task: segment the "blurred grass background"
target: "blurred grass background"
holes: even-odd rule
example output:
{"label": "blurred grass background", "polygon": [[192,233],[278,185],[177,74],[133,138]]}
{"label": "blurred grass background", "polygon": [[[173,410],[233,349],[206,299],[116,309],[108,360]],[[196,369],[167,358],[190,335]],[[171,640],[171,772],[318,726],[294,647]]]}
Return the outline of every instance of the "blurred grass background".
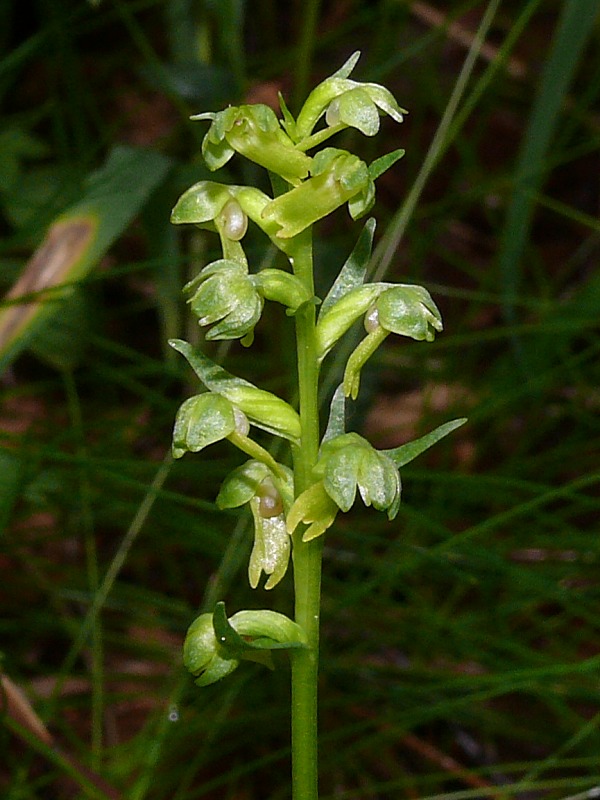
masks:
{"label": "blurred grass background", "polygon": [[[327,537],[323,605],[321,763],[323,799],[593,798],[600,792],[600,401],[599,154],[600,32],[597,0],[430,0],[308,0],[284,3],[273,0],[40,0],[27,4],[7,0],[0,6],[0,280],[5,298],[0,308],[0,577],[2,677],[0,795],[7,800],[82,798],[276,800],[289,797],[288,673],[244,666],[224,683],[198,691],[180,665],[181,639],[198,609],[225,598],[230,613],[247,606],[291,610],[290,586],[252,593],[245,576],[251,536],[244,515],[216,513],[214,501],[221,479],[241,460],[231,447],[171,463],[168,454],[174,412],[190,390],[187,368],[164,347],[170,335],[198,339],[180,295],[181,284],[218,252],[211,236],[170,227],[169,210],[185,187],[208,176],[198,155],[205,125],[188,121],[190,114],[248,100],[274,103],[281,90],[295,111],[309,87],[335,70],[357,48],[363,55],[353,77],[387,84],[410,113],[400,128],[386,119],[374,141],[350,133],[338,140],[368,161],[401,145],[408,154],[378,185],[375,274],[388,280],[424,283],[440,304],[447,329],[432,345],[388,340],[369,366],[351,424],[379,446],[393,447],[451,418],[468,415],[470,423],[403,471],[403,507],[394,524],[357,506]],[[213,357],[267,389],[290,392],[289,336],[284,315],[275,311],[260,323],[254,348],[211,347]],[[318,283],[325,288],[344,261],[360,229],[341,211],[317,231]],[[225,181],[262,181],[261,171],[237,159],[223,171]],[[274,257],[257,235],[248,245],[257,267]],[[344,362],[340,354],[324,377],[333,387]]]}

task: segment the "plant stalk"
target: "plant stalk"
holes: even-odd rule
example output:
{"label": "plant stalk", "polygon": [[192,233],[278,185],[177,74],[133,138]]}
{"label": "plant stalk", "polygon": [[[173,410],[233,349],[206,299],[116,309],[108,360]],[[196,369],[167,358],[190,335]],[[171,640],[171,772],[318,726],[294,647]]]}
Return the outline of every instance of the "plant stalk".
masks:
{"label": "plant stalk", "polygon": [[[307,542],[302,542],[302,530],[297,530],[294,535],[293,554],[295,594],[295,621],[306,631],[308,648],[294,652],[292,659],[292,774],[293,800],[318,800],[318,735],[317,702],[321,575],[323,537]],[[294,473],[296,497],[313,483],[312,471],[317,459],[319,444],[318,379],[319,370],[315,338],[315,305],[308,302],[296,315],[296,334],[298,365],[299,410],[302,431],[300,446],[294,451]],[[297,248],[292,262],[295,275],[302,280],[310,295],[314,295],[314,288],[311,233],[307,231],[297,236]]]}

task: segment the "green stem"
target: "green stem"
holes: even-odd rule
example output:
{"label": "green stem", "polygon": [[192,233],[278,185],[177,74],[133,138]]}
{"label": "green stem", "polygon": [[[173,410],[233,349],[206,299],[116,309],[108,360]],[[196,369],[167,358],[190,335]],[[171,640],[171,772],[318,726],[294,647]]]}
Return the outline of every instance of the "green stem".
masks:
{"label": "green stem", "polygon": [[[322,537],[307,543],[302,542],[302,531],[294,534],[294,548],[295,620],[307,633],[308,649],[295,652],[292,658],[292,768],[293,800],[318,800],[317,700]],[[317,459],[319,443],[318,388],[318,365],[315,335],[315,306],[311,303],[304,306],[296,316],[296,329],[298,368],[299,410],[302,428],[301,443],[294,453],[294,471],[296,496],[313,484],[312,471]],[[314,293],[312,250],[312,238],[310,232],[304,232],[297,237],[293,263],[294,273],[304,284],[311,297]]]}

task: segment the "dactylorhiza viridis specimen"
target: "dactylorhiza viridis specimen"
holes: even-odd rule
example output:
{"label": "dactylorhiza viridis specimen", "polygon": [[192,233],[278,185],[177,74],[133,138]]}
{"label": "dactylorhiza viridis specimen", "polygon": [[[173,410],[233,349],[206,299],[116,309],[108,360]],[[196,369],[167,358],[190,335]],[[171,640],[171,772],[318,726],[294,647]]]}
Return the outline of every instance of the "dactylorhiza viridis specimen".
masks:
{"label": "dactylorhiza viridis specimen", "polygon": [[[223,256],[204,267],[183,290],[208,340],[238,339],[249,347],[266,301],[281,303],[295,322],[298,366],[298,411],[285,400],[227,372],[192,345],[177,339],[169,343],[189,361],[201,384],[200,392],[184,401],[175,418],[173,456],[199,452],[225,438],[249,458],[226,478],[215,502],[224,510],[249,504],[254,524],[254,541],[247,574],[254,589],[266,575],[265,590],[275,587],[286,575],[292,558],[296,598],[295,619],[269,610],[238,611],[228,618],[223,603],[194,620],[185,639],[184,662],[201,687],[232,673],[242,659],[269,662],[269,649],[289,649],[292,665],[292,752],[298,763],[294,780],[295,798],[316,797],[314,764],[317,745],[304,743],[313,736],[316,677],[320,562],[323,536],[339,514],[350,510],[359,494],[364,504],[386,512],[391,521],[398,513],[401,495],[400,468],[465,421],[456,419],[417,440],[393,449],[377,450],[362,435],[345,431],[345,400],[358,397],[362,367],[390,333],[430,342],[442,328],[440,313],[426,288],[412,285],[365,281],[376,222],[369,218],[325,299],[314,297],[311,226],[346,204],[352,220],[365,216],[375,202],[375,180],[405,154],[399,149],[367,164],[351,152],[322,144],[349,126],[370,137],[378,132],[382,114],[402,123],[404,111],[384,86],[358,82],[349,77],[360,56],[356,52],[340,69],[313,89],[295,120],[281,98],[281,120],[266,104],[243,105],[192,117],[210,123],[201,150],[208,169],[218,170],[237,154],[265,168],[270,174],[274,197],[254,187],[201,181],[184,192],[172,212],[172,222],[196,225],[219,235]],[[317,397],[320,366],[343,336],[362,318],[366,333],[346,362],[342,383],[331,400],[328,424],[322,437],[319,430]],[[252,272],[243,245],[250,220],[290,262],[287,269],[266,268]],[[292,457],[278,462],[252,435],[253,426],[288,442]]]}

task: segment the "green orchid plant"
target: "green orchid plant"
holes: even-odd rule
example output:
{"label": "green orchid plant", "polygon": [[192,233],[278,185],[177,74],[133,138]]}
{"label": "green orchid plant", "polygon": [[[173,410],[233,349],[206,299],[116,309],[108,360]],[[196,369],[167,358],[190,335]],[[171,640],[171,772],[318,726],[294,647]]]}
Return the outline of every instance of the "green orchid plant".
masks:
{"label": "green orchid plant", "polygon": [[[223,604],[197,618],[190,627],[184,644],[184,663],[201,687],[230,675],[243,659],[269,664],[271,650],[288,650],[292,676],[292,780],[294,800],[315,800],[318,796],[317,741],[317,688],[321,560],[324,535],[339,514],[349,512],[357,499],[394,519],[401,504],[400,468],[466,421],[452,420],[417,440],[393,449],[377,450],[361,435],[345,430],[345,403],[359,394],[361,369],[390,333],[428,342],[443,329],[440,313],[427,290],[420,286],[366,281],[376,221],[368,218],[355,246],[323,300],[314,296],[312,227],[344,204],[355,221],[368,213],[375,201],[375,180],[405,154],[399,149],[368,164],[346,150],[320,145],[349,126],[370,137],[379,131],[381,114],[401,123],[405,112],[385,87],[349,79],[360,55],[356,52],[339,70],[312,90],[295,120],[281,98],[281,120],[267,105],[243,105],[191,118],[211,121],[201,149],[208,169],[217,170],[238,154],[267,169],[272,180],[274,197],[252,187],[202,181],[186,190],[171,213],[174,224],[192,224],[219,235],[223,257],[209,264],[184,288],[190,307],[209,340],[238,340],[249,347],[266,301],[280,303],[294,322],[297,348],[297,409],[281,398],[231,374],[187,342],[173,339],[170,344],[187,360],[199,379],[202,391],[184,401],[176,416],[173,439],[173,457],[199,452],[225,438],[249,458],[225,479],[216,501],[220,509],[250,506],[254,525],[254,542],[248,568],[250,586],[271,589],[286,577],[292,561],[295,601],[293,619],[268,609],[236,612],[228,618]],[[366,333],[346,362],[343,380],[331,399],[328,425],[321,435],[318,402],[319,378],[324,359],[361,318]],[[243,243],[250,222],[286,257],[290,269],[250,270]],[[290,458],[279,461],[252,437],[252,426],[287,441]]]}

